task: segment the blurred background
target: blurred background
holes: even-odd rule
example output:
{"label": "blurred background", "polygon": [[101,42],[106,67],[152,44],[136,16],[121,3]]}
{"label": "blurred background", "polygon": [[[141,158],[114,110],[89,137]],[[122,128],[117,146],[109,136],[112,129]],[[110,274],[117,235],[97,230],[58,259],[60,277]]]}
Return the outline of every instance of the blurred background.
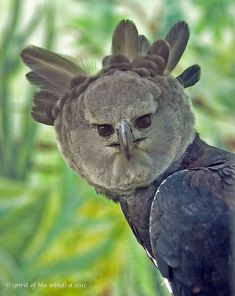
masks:
{"label": "blurred background", "polygon": [[[200,82],[188,91],[192,99],[197,120],[196,127],[203,139],[214,145],[235,152],[235,2],[231,0],[190,0],[186,1],[154,0],[86,0],[48,1],[34,0],[0,0],[0,203],[0,295],[77,295],[120,296],[124,295],[163,296],[169,295],[160,276],[142,249],[135,240],[120,210],[119,206],[101,196],[97,196],[94,190],[68,169],[57,150],[53,128],[41,125],[33,121],[30,114],[33,90],[25,78],[26,69],[19,58],[20,51],[26,44],[33,44],[67,54],[90,59],[100,67],[101,58],[110,51],[111,35],[116,24],[123,18],[130,18],[135,22],[140,32],[145,34],[152,40],[158,36],[163,36],[174,22],[183,19],[188,22],[191,30],[191,37],[189,45],[180,63],[174,72],[175,76],[191,64],[198,63],[202,68],[202,77]],[[20,284],[26,287],[15,286]]]}

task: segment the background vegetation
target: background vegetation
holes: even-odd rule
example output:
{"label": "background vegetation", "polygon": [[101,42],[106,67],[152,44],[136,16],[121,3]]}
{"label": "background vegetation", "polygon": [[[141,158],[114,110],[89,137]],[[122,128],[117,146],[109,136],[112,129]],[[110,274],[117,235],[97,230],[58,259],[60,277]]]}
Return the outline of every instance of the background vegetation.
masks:
{"label": "background vegetation", "polygon": [[[152,0],[105,0],[101,1],[89,0],[46,1],[14,0],[5,1],[0,0],[0,191],[0,295],[89,295],[116,296],[129,295],[158,296],[169,295],[160,276],[134,238],[124,219],[118,206],[100,196],[67,168],[57,150],[53,128],[41,126],[33,121],[30,115],[32,100],[32,89],[26,81],[24,75],[27,71],[19,59],[19,53],[26,44],[34,44],[65,53],[100,61],[102,56],[109,52],[112,31],[120,19],[129,18],[135,21],[140,32],[146,34],[150,39],[165,33],[171,24],[183,18],[189,23],[192,35],[188,49],[175,72],[176,76],[186,67],[198,62],[202,67],[202,81],[189,90],[195,109],[197,120],[197,128],[204,139],[213,144],[235,152],[235,60],[234,56],[235,40],[235,6],[233,0],[190,0],[186,1]],[[13,284],[28,284],[36,284],[31,287],[14,288]],[[60,283],[61,287],[49,287]]]}

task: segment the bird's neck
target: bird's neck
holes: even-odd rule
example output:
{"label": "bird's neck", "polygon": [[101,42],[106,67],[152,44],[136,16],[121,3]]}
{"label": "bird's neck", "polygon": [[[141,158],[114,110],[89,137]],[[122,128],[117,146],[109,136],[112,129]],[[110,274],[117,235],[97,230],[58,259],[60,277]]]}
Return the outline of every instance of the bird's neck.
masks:
{"label": "bird's neck", "polygon": [[126,200],[130,204],[136,200],[140,200],[140,196],[147,194],[148,195],[153,195],[152,198],[153,198],[160,184],[169,176],[178,171],[186,169],[190,169],[205,166],[209,165],[206,163],[208,152],[211,156],[213,150],[216,150],[216,154],[218,154],[218,149],[209,145],[201,139],[197,133],[196,133],[193,141],[186,149],[181,158],[171,164],[166,171],[159,176],[150,184],[144,187],[137,188],[132,196],[125,197],[121,197],[117,200],[122,203],[122,199],[125,203]]}
{"label": "bird's neck", "polygon": [[209,146],[205,142],[201,140],[198,134],[196,134],[193,142],[187,148],[181,159],[171,164],[171,166],[160,176],[151,184],[143,188],[137,188],[135,192],[132,197],[125,200],[120,200],[121,208],[123,212],[135,235],[140,242],[149,252],[151,255],[151,250],[149,238],[149,221],[151,206],[153,199],[158,188],[163,181],[169,176],[178,171],[186,169],[190,169],[198,167],[207,166],[206,161],[208,152],[216,148]]}

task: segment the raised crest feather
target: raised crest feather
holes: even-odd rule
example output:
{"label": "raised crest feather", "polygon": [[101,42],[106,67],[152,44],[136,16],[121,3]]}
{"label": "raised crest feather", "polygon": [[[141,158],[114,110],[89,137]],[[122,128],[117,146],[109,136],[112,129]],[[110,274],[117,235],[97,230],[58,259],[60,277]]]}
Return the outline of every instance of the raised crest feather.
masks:
{"label": "raised crest feather", "polygon": [[[114,31],[112,39],[112,54],[104,57],[102,63],[102,69],[98,71],[96,65],[88,60],[80,60],[66,55],[62,55],[36,46],[29,46],[22,50],[21,55],[22,61],[32,70],[26,75],[28,80],[39,88],[39,91],[35,94],[34,99],[35,106],[33,107],[32,114],[36,120],[46,124],[53,125],[55,114],[53,106],[57,106],[58,100],[71,90],[80,85],[83,87],[87,86],[92,77],[98,77],[111,74],[116,71],[132,71],[143,77],[154,77],[158,75],[168,76],[179,61],[187,45],[189,37],[189,30],[188,26],[184,21],[180,21],[172,26],[164,39],[158,39],[151,44],[147,38],[143,35],[139,35],[135,24],[129,20],[121,20]],[[185,88],[194,85],[200,78],[200,67],[196,64],[187,69],[180,75],[177,78]]]}
{"label": "raised crest feather", "polygon": [[162,57],[166,64],[167,64],[169,56],[170,48],[170,47],[167,41],[159,39],[154,42],[149,49],[148,54],[151,55],[156,55]]}
{"label": "raised crest feather", "polygon": [[[70,86],[70,81],[74,75],[81,74],[85,75],[84,71],[76,62],[76,60],[68,56],[58,54],[42,48],[35,46],[29,46],[24,49],[21,54],[21,57],[27,66],[33,70],[29,76],[29,80],[33,83],[47,90],[51,91],[55,91],[54,85],[57,85],[58,89],[57,91],[60,96],[67,90],[66,88]],[[42,82],[47,80],[46,85],[41,85]],[[62,85],[57,82],[61,82],[63,81]],[[38,81],[40,82],[38,85]]]}
{"label": "raised crest feather", "polygon": [[170,51],[168,63],[164,74],[169,74],[175,67],[179,61],[187,45],[189,38],[189,29],[187,23],[183,21],[179,21],[171,27],[165,38],[165,40],[169,43],[170,47]]}
{"label": "raised crest feather", "polygon": [[37,92],[36,92],[34,96],[34,102],[35,104],[32,109],[31,113],[34,119],[39,122],[49,125],[53,125],[54,121],[54,118],[52,114],[52,110],[58,99],[57,95],[53,93],[46,91],[42,90]]}
{"label": "raised crest feather", "polygon": [[142,55],[146,55],[149,49],[151,44],[150,43],[148,39],[143,35],[139,35],[138,39],[139,41],[139,54]]}
{"label": "raised crest feather", "polygon": [[131,61],[136,58],[139,54],[139,38],[137,29],[135,25],[132,21],[128,20],[122,20],[115,29],[112,40],[112,54],[115,55],[123,55],[125,56]]}
{"label": "raised crest feather", "polygon": [[53,107],[62,95],[66,93],[70,88],[72,79],[77,75],[86,75],[85,72],[76,60],[69,56],[61,55],[45,49],[35,46],[27,46],[21,53],[21,58],[28,67],[33,70],[25,75],[31,83],[39,87],[40,91],[35,94],[34,99],[35,105],[32,110],[32,116],[38,121],[45,124],[53,125],[54,120],[52,114]]}
{"label": "raised crest feather", "polygon": [[21,57],[25,63],[27,65],[33,70],[35,70],[44,65],[48,65],[52,66],[56,68],[61,68],[67,72],[75,74],[79,72],[85,74],[84,71],[79,65],[76,60],[76,59],[66,55],[59,54],[43,48],[31,45],[22,50],[21,55]]}
{"label": "raised crest feather", "polygon": [[199,65],[196,64],[191,66],[185,70],[177,77],[176,77],[179,81],[184,87],[185,88],[192,86],[197,83],[200,79],[201,69]]}

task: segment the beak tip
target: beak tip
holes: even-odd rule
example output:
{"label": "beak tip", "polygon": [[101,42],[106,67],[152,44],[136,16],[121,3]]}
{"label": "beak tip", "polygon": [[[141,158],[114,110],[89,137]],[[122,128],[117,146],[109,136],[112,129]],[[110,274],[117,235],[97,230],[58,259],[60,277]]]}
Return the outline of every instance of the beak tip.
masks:
{"label": "beak tip", "polygon": [[129,161],[131,158],[131,154],[125,154],[126,159]]}

